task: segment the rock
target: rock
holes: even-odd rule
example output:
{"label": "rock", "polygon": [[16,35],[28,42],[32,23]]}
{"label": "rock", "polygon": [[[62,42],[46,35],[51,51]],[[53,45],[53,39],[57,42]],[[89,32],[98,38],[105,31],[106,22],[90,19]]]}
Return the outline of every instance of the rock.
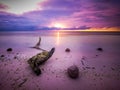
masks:
{"label": "rock", "polygon": [[8,48],[7,51],[10,52],[12,51],[12,48]]}
{"label": "rock", "polygon": [[70,50],[71,49],[67,48],[66,47],[65,52],[70,52]]}
{"label": "rock", "polygon": [[75,79],[79,77],[79,70],[77,66],[73,65],[74,66],[70,66],[67,70],[68,76],[73,79]]}
{"label": "rock", "polygon": [[1,57],[4,57],[4,55],[1,55]]}
{"label": "rock", "polygon": [[14,59],[17,59],[17,56],[14,56]]}
{"label": "rock", "polygon": [[103,51],[103,49],[101,48],[97,48],[97,51]]}

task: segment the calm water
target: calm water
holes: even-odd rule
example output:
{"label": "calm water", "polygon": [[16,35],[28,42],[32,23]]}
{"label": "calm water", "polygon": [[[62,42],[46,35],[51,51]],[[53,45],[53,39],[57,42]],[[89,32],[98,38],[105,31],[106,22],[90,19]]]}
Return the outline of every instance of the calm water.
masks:
{"label": "calm water", "polygon": [[87,36],[87,34],[85,35],[80,34],[82,33],[77,33],[77,35],[75,34],[67,33],[65,36],[65,33],[61,32],[59,32],[59,37],[57,36],[58,32],[54,31],[44,32],[46,31],[43,31],[39,32],[4,32],[0,33],[0,49],[8,48],[11,47],[19,49],[20,48],[25,48],[30,47],[35,45],[38,41],[39,35],[42,38],[41,45],[42,48],[48,49],[54,47],[60,48],[64,48],[68,47],[73,49],[77,51],[78,50],[87,50],[87,52],[93,49],[93,48],[102,47],[103,47],[112,51],[119,52],[120,50],[120,35],[99,35],[89,34],[89,32]]}

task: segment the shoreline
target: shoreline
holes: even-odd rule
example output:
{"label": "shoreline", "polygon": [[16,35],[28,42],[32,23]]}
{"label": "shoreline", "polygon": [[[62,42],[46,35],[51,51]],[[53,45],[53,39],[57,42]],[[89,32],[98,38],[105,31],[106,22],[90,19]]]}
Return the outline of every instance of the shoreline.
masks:
{"label": "shoreline", "polygon": [[120,35],[120,32],[116,32],[110,31],[112,32],[104,31],[96,31],[98,32],[94,31],[69,31],[65,30],[67,31],[57,30],[43,30],[39,31],[1,31],[0,34],[1,36],[8,35],[26,35],[26,34],[30,35],[34,35],[35,37],[35,35],[48,36],[57,36],[55,35],[59,32],[62,36],[67,35],[65,36],[74,35]]}

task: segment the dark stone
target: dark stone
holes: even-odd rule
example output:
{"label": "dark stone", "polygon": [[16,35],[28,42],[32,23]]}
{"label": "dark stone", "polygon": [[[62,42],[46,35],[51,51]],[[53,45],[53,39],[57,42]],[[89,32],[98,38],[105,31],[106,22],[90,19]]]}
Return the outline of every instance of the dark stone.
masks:
{"label": "dark stone", "polygon": [[97,54],[96,57],[98,56]]}
{"label": "dark stone", "polygon": [[97,48],[97,51],[103,51],[103,49],[101,48]]}
{"label": "dark stone", "polygon": [[12,48],[8,48],[7,51],[10,52],[12,51]]}
{"label": "dark stone", "polygon": [[74,66],[70,66],[67,70],[67,72],[70,78],[75,79],[79,77],[79,70],[77,66],[73,65]]}
{"label": "dark stone", "polygon": [[15,59],[17,59],[16,55],[14,58]]}
{"label": "dark stone", "polygon": [[65,52],[70,52],[70,50],[71,49],[67,48],[66,47]]}
{"label": "dark stone", "polygon": [[1,57],[4,57],[4,55],[1,55]]}
{"label": "dark stone", "polygon": [[95,69],[95,67],[92,67],[92,69]]}

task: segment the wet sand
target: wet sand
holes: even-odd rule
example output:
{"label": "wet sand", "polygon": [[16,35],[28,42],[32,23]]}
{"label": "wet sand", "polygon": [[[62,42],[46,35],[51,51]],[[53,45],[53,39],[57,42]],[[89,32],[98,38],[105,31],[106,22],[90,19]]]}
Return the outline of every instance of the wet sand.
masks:
{"label": "wet sand", "polygon": [[[50,36],[38,35],[38,36],[26,34],[27,35],[4,35],[0,36],[0,90],[68,90],[119,90],[120,88],[120,54],[119,56],[120,50],[120,42],[119,40],[120,36],[118,35],[76,35],[72,35],[64,36],[60,35],[59,40],[58,39],[54,34],[54,36],[50,35]],[[28,59],[34,55],[35,55],[40,52],[39,50],[30,48],[28,47],[34,46],[37,41],[39,36],[42,36],[41,37],[42,39],[41,44],[41,48],[43,48],[49,51],[52,47],[56,48],[55,52],[51,58],[43,65],[40,66],[42,73],[40,76],[36,76],[32,71],[27,62]],[[76,65],[79,69],[79,78],[75,79],[71,79],[67,74],[67,68],[71,66]],[[10,52],[6,52],[7,48],[11,48],[14,49]],[[70,48],[71,52],[65,52],[65,48]],[[100,51],[96,49],[101,47],[104,51]]]}

